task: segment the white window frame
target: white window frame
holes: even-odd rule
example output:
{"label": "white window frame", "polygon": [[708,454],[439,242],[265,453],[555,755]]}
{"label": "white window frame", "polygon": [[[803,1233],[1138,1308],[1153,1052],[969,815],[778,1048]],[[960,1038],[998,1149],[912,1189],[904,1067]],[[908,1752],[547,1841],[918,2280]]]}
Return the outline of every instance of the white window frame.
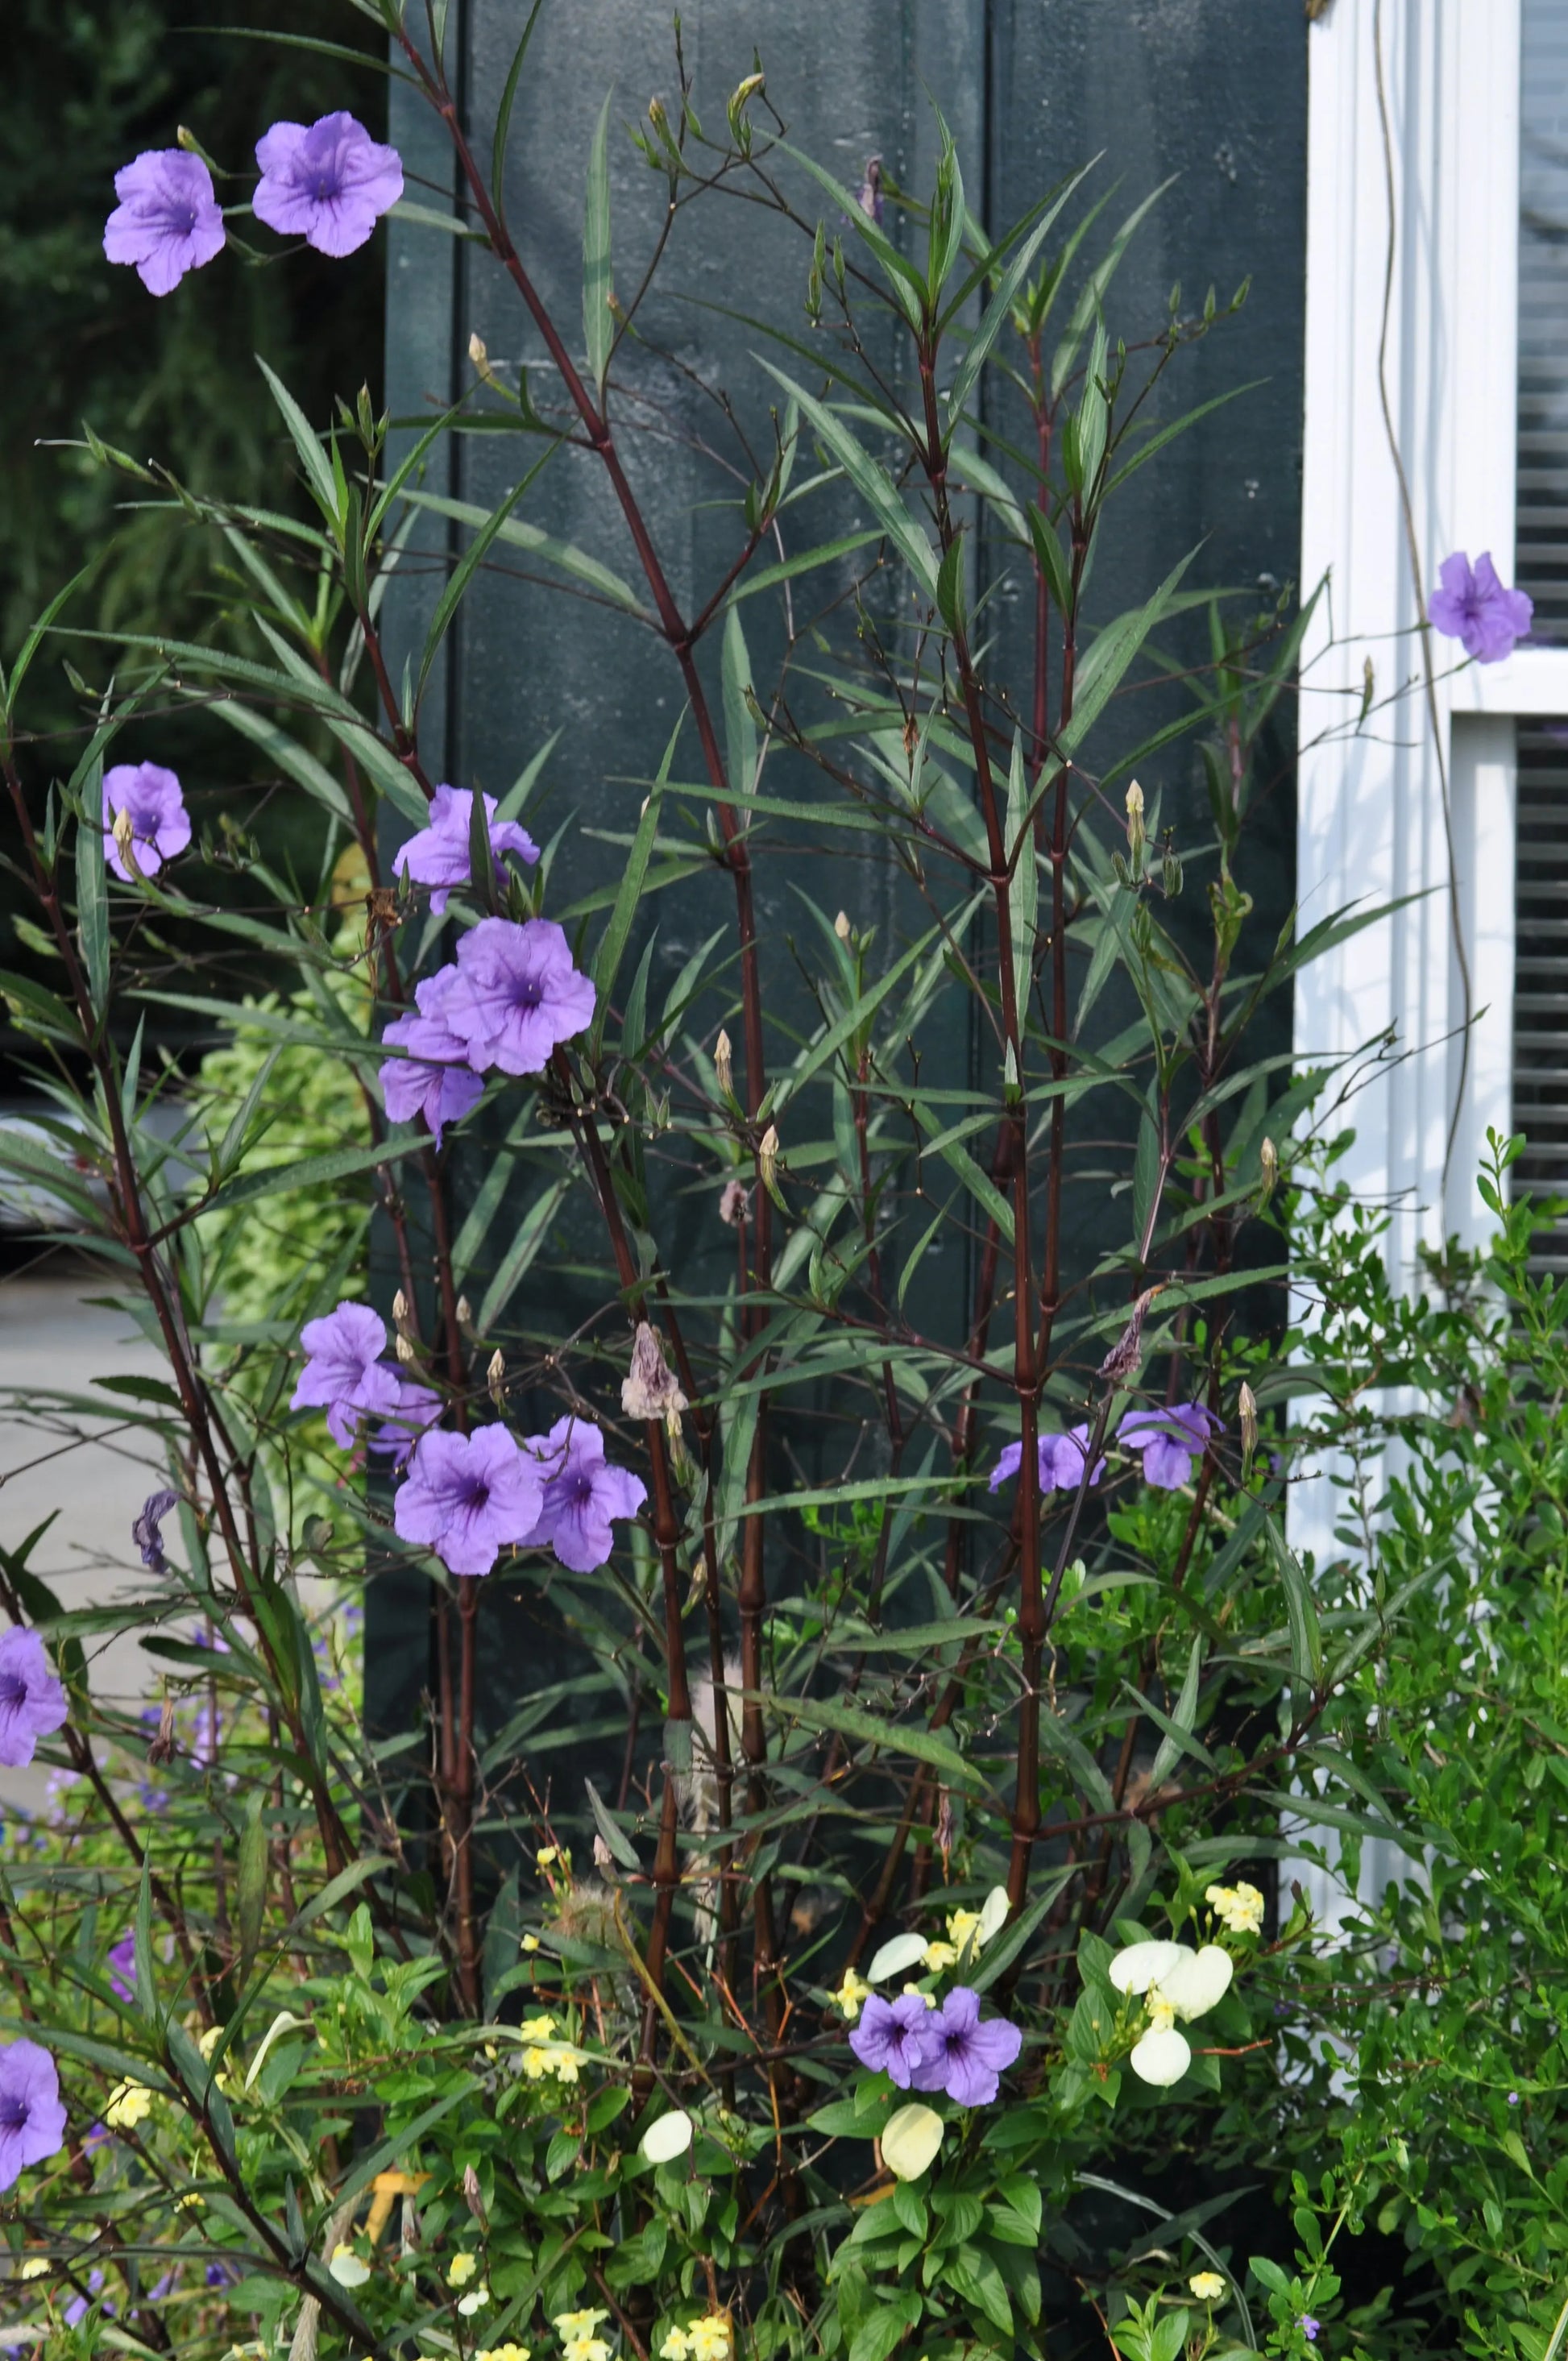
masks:
{"label": "white window frame", "polygon": [[[1464,1001],[1451,925],[1449,860],[1400,497],[1379,396],[1378,358],[1388,259],[1388,203],[1374,39],[1379,33],[1394,164],[1396,232],[1385,373],[1428,595],[1449,552],[1490,550],[1505,581],[1514,579],[1521,0],[1336,0],[1310,28],[1302,584],[1331,584],[1307,656],[1300,716],[1297,884],[1303,927],[1346,905],[1422,895],[1305,971],[1296,990],[1295,1048],[1303,1064],[1395,1034],[1404,1057],[1369,1078],[1351,1111],[1357,1137],[1346,1176],[1362,1194],[1391,1206],[1390,1277],[1409,1284],[1419,1245],[1486,1235],[1475,1176],[1488,1126],[1511,1123],[1516,718],[1568,712],[1568,650],[1520,649],[1502,664],[1455,668],[1457,643],[1438,639],[1437,723],[1447,752],[1460,918],[1472,982],[1469,1071],[1445,1188],[1443,1166],[1458,1079]],[[1370,655],[1379,705],[1363,733],[1314,743],[1328,723],[1358,711]]]}

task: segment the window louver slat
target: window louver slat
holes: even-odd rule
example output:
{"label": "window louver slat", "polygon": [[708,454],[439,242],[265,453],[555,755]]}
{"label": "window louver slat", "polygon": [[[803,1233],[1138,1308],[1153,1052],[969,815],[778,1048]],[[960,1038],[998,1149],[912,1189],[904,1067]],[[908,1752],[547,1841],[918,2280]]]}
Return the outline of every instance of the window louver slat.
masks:
{"label": "window louver slat", "polygon": [[[1513,1010],[1512,1127],[1527,1136],[1528,1147],[1514,1172],[1516,1187],[1531,1193],[1568,1196],[1568,919],[1560,914],[1568,893],[1568,722],[1519,723],[1515,893],[1516,968]],[[1538,1275],[1568,1275],[1568,1230],[1543,1230],[1536,1237],[1531,1267]]]}
{"label": "window louver slat", "polygon": [[1516,532],[1515,580],[1536,602],[1532,638],[1550,642],[1568,642],[1568,12],[1562,0],[1523,0],[1522,23]]}

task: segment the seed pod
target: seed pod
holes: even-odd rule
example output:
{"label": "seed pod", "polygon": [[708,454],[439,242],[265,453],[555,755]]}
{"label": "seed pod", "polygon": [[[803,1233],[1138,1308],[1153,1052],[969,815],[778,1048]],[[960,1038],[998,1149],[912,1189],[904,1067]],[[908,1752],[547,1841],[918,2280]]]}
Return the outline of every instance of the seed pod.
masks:
{"label": "seed pod", "polygon": [[727,1096],[733,1094],[732,1048],[727,1030],[721,1028],[716,1042],[714,1054],[716,1072],[720,1090]]}

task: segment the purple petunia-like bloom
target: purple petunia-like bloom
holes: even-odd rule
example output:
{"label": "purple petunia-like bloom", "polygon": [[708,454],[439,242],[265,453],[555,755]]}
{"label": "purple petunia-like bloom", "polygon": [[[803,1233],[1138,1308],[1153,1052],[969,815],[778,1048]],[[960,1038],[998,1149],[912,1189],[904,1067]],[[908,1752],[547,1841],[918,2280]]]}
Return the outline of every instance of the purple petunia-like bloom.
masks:
{"label": "purple petunia-like bloom", "polygon": [[110,1950],[107,1957],[109,1984],[119,1998],[128,2004],[134,2003],[136,1998],[135,1978],[136,1952],[135,1934],[131,1932],[123,1937]]}
{"label": "purple petunia-like bloom", "polygon": [[376,1453],[390,1455],[395,1467],[404,1467],[422,1433],[438,1419],[441,1408],[440,1398],[434,1390],[398,1373],[399,1390],[398,1407],[372,1433],[369,1448]]}
{"label": "purple petunia-like bloom", "polygon": [[544,1478],[543,1502],[537,1523],[527,1538],[530,1545],[549,1545],[559,1562],[576,1573],[592,1571],[607,1563],[613,1548],[612,1519],[632,1519],[647,1498],[640,1477],[606,1461],[603,1435],[595,1425],[569,1416],[556,1422],[546,1436],[527,1438],[522,1447],[537,1463]]}
{"label": "purple petunia-like bloom", "polygon": [[[451,890],[470,882],[473,791],[441,784],[435,787],[427,827],[409,839],[398,851],[392,866],[416,883],[433,887],[430,907],[435,916],[444,912]],[[496,862],[510,851],[530,865],[539,862],[539,848],[518,822],[496,820],[497,798],[487,794],[483,798],[491,853]]]}
{"label": "purple petunia-like bloom", "polygon": [[0,1637],[0,1766],[17,1767],[32,1761],[38,1739],[60,1728],[67,1717],[68,1707],[65,1689],[50,1669],[43,1642],[35,1631],[16,1625]]}
{"label": "purple petunia-like bloom", "polygon": [[334,258],[347,257],[368,240],[377,223],[403,195],[403,171],[397,149],[373,140],[363,126],[347,111],[337,111],[308,126],[285,121],[274,124],[256,145],[256,158],[262,173],[252,202],[256,217],[282,236],[300,236],[318,251]]}
{"label": "purple petunia-like bloom", "polygon": [[383,1031],[383,1043],[402,1049],[407,1054],[383,1062],[378,1071],[386,1111],[391,1121],[407,1121],[422,1114],[439,1148],[444,1125],[462,1118],[483,1096],[484,1081],[466,1065],[467,1044],[452,1031],[432,1006],[441,977],[422,979],[416,987],[417,1013],[395,1018]]}
{"label": "purple petunia-like bloom", "polygon": [[156,874],[166,862],[185,850],[192,840],[192,828],[178,776],[172,771],[149,762],[135,765],[116,764],[104,774],[102,810],[104,831],[104,855],[110,868],[126,883],[134,881],[112,830],[121,811],[128,815],[132,834],[132,852],[137,868],[144,877]]}
{"label": "purple petunia-like bloom", "polygon": [[25,2168],[56,2155],[63,2144],[67,2113],[60,2098],[58,2074],[52,2056],[38,2043],[25,2037],[0,2046],[0,2191],[12,2187]]}
{"label": "purple petunia-like bloom", "polygon": [[872,2071],[886,2071],[895,2085],[906,2090],[935,2050],[933,2029],[937,2013],[929,2008],[922,1993],[903,1993],[893,2003],[874,1994],[864,2002],[859,2021],[850,2035],[850,2046],[860,2062]]}
{"label": "purple petunia-like bloom", "polygon": [[494,1068],[513,1076],[543,1072],[554,1048],[586,1028],[594,1013],[594,984],[574,968],[565,931],[554,922],[537,918],[521,924],[488,917],[463,936],[455,965],[441,970],[420,997],[421,1009],[439,1017],[465,1043],[466,1062],[477,1073]]}
{"label": "purple petunia-like bloom", "polygon": [[[1082,1479],[1088,1443],[1088,1424],[1080,1424],[1067,1433],[1039,1436],[1037,1446],[1040,1492],[1057,1489],[1076,1491]],[[993,1492],[1021,1471],[1023,1445],[1016,1442],[1003,1448],[990,1479],[989,1489]],[[1098,1461],[1090,1478],[1091,1484],[1102,1481],[1107,1466],[1102,1455]]]}
{"label": "purple petunia-like bloom", "polygon": [[401,1381],[397,1371],[380,1359],[388,1340],[384,1323],[369,1307],[344,1300],[329,1316],[305,1323],[301,1339],[308,1357],[291,1402],[293,1408],[325,1408],[328,1431],[342,1447],[350,1445],[361,1415],[389,1418],[400,1410]]}
{"label": "purple petunia-like bloom", "polygon": [[1117,1439],[1123,1447],[1143,1456],[1144,1480],[1157,1489],[1176,1490],[1190,1479],[1193,1461],[1201,1458],[1212,1436],[1222,1431],[1221,1422],[1203,1405],[1191,1402],[1152,1411],[1132,1410],[1119,1422]]}
{"label": "purple petunia-like bloom", "polygon": [[1316,2318],[1310,2315],[1301,2315],[1299,2323],[1309,2342],[1316,2342],[1319,2334],[1321,2323]]}
{"label": "purple petunia-like bloom", "polygon": [[163,1488],[148,1497],[132,1526],[132,1539],[138,1551],[143,1565],[160,1575],[168,1571],[162,1544],[161,1521],[179,1504],[180,1495],[172,1489]]}
{"label": "purple petunia-like bloom", "polygon": [[979,1994],[969,1987],[955,1987],[927,2022],[930,2048],[912,2077],[915,2089],[944,2092],[963,2107],[989,2104],[997,2096],[1000,2072],[1016,2061],[1023,2040],[1019,2029],[1003,2017],[981,2023]]}
{"label": "purple petunia-like bloom", "polygon": [[1460,551],[1444,559],[1439,569],[1441,588],[1431,594],[1428,607],[1429,620],[1439,632],[1460,640],[1467,654],[1482,663],[1497,663],[1510,654],[1516,641],[1529,633],[1533,615],[1533,602],[1526,592],[1506,587],[1499,579],[1489,553],[1482,553],[1472,569],[1466,554]]}
{"label": "purple petunia-like bloom", "polygon": [[395,1497],[394,1526],[400,1538],[431,1547],[455,1576],[483,1576],[491,1570],[503,1545],[524,1543],[539,1521],[544,1487],[538,1465],[503,1425],[490,1424],[466,1436],[443,1432],[425,1432],[415,1448],[411,1473]]}
{"label": "purple petunia-like bloom", "polygon": [[187,272],[206,265],[224,248],[225,233],[210,171],[201,158],[179,148],[145,151],[115,173],[115,189],[120,203],[105,222],[103,250],[111,263],[133,265],[148,292],[160,297],[170,292]]}

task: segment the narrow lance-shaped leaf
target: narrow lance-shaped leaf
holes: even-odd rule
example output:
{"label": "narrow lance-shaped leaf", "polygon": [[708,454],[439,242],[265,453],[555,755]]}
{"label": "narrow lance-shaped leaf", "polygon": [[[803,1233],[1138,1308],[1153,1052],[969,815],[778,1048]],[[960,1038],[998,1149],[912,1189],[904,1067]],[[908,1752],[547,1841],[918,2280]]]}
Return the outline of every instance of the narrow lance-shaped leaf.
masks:
{"label": "narrow lance-shaped leaf", "polygon": [[613,92],[605,97],[590,148],[586,192],[583,251],[583,311],[586,351],[589,374],[597,393],[601,393],[613,340],[610,208],[607,145],[609,117],[613,96]]}
{"label": "narrow lance-shaped leaf", "polygon": [[76,875],[80,944],[94,1015],[101,1022],[107,1005],[110,972],[110,939],[104,837],[100,819],[103,802],[103,766],[101,753],[90,767],[82,782],[83,817],[78,824],[76,839]]}
{"label": "narrow lance-shaped leaf", "polygon": [[948,399],[948,433],[949,439],[969,401],[982,368],[1006,322],[1040,247],[1062,209],[1093,166],[1091,162],[1074,176],[1013,258],[974,335],[970,337],[952,381]]}
{"label": "narrow lance-shaped leaf", "polygon": [[905,503],[890,475],[849,430],[841,419],[766,361],[762,366],[795,401],[854,487],[872,509],[887,535],[909,566],[927,601],[937,603],[938,562],[928,538]]}

